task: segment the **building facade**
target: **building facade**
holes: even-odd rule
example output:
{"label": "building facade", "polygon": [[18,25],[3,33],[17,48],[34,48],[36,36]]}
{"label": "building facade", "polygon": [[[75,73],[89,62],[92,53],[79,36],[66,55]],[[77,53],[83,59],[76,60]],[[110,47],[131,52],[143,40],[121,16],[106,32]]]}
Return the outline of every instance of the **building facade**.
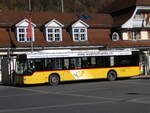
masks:
{"label": "building facade", "polygon": [[[62,13],[38,12],[26,12],[22,11],[18,12],[14,11],[1,11],[0,14],[0,59],[11,54],[20,54],[33,51],[35,52],[42,51],[46,52],[55,51],[62,51],[60,52],[67,51],[97,51],[109,49],[112,50],[135,50],[140,51],[140,60],[143,66],[143,74],[150,74],[150,0],[126,0],[122,6],[122,0],[118,0],[117,4],[116,2],[115,2],[105,7],[105,8],[102,12],[104,13],[94,14],[84,14]],[[30,22],[31,24],[31,29],[32,37],[28,38],[27,35],[27,28]],[[1,75],[0,80],[1,82]],[[0,67],[1,70],[1,64]]]}
{"label": "building facade", "polygon": [[117,48],[135,49],[140,51],[140,60],[143,66],[143,74],[150,74],[150,1],[148,0],[131,0],[133,1],[128,0],[124,1],[124,3],[123,5],[121,0],[118,0],[118,2],[115,2],[106,7],[104,11],[112,15],[114,22],[114,24],[112,28],[112,39],[116,39],[118,40],[114,40],[109,46],[112,48],[119,49]]}

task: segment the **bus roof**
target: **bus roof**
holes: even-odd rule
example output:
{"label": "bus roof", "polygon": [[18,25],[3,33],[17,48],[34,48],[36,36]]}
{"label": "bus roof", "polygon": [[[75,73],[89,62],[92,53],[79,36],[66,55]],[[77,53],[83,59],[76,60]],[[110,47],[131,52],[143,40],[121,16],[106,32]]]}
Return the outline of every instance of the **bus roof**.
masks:
{"label": "bus roof", "polygon": [[128,55],[132,55],[132,51],[126,50],[104,50],[100,51],[76,51],[60,52],[53,52],[43,53],[39,52],[33,53],[26,53],[26,55],[27,59],[42,58],[58,58],[73,57],[81,57],[96,56],[115,56]]}

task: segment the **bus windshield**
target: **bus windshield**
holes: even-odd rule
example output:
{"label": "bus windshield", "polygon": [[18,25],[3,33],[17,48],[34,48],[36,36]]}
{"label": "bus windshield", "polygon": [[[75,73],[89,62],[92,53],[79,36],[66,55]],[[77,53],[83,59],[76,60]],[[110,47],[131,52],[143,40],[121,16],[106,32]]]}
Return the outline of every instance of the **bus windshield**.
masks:
{"label": "bus windshield", "polygon": [[27,70],[27,64],[26,60],[17,60],[16,65],[16,74],[20,74],[18,75],[24,74],[25,70]]}
{"label": "bus windshield", "polygon": [[28,75],[32,74],[33,69],[32,71],[33,67],[32,62],[26,59],[22,60],[18,59],[16,62],[16,74],[19,75],[26,75],[24,74]]}

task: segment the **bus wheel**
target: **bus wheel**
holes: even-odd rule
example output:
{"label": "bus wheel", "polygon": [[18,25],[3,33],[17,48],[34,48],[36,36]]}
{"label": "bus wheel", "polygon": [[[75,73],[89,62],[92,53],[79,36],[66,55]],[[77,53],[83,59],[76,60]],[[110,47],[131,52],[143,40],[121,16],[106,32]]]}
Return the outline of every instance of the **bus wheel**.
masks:
{"label": "bus wheel", "polygon": [[53,74],[49,76],[49,83],[51,86],[55,86],[59,84],[60,80],[59,76],[55,74]]}
{"label": "bus wheel", "polygon": [[116,72],[111,70],[112,71],[109,71],[107,75],[107,79],[110,81],[113,81],[117,79],[117,73]]}

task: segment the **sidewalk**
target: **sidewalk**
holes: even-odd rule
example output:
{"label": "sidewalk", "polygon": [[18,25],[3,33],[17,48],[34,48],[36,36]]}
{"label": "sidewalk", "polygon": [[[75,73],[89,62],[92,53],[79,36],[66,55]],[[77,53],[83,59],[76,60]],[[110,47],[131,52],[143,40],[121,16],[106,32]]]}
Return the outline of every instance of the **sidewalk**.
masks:
{"label": "sidewalk", "polygon": [[140,76],[135,76],[131,78],[138,79],[150,79],[150,75],[138,75]]}

